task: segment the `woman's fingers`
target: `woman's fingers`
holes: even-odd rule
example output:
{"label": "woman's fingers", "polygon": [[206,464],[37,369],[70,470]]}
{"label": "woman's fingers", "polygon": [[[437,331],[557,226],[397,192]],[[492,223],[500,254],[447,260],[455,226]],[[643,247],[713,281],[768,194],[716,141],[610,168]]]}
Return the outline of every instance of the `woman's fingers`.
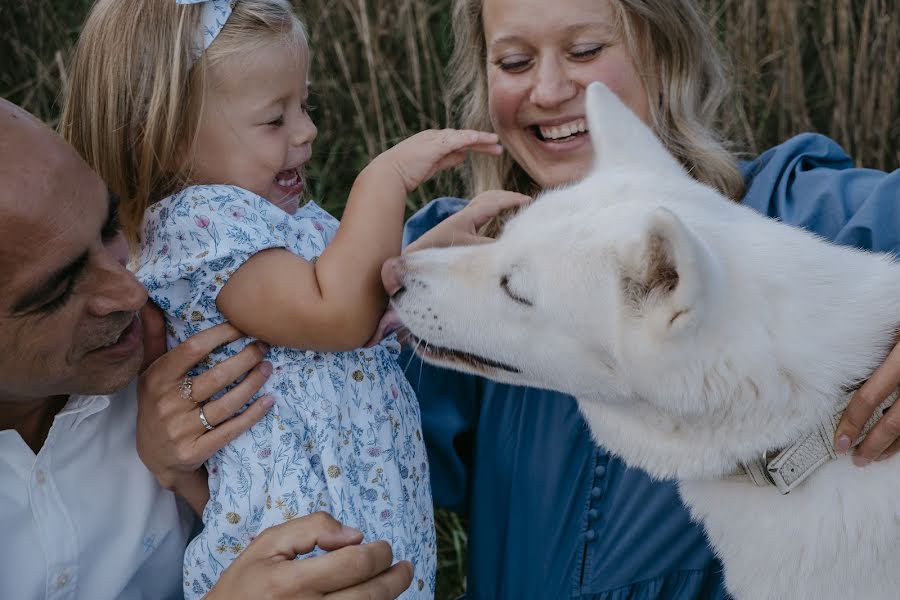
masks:
{"label": "woman's fingers", "polygon": [[168,385],[173,381],[179,380],[198,363],[209,355],[215,348],[238,339],[244,335],[232,325],[228,323],[222,323],[193,335],[157,359],[150,368],[153,372],[151,376],[153,385]]}
{"label": "woman's fingers", "polygon": [[141,368],[141,373],[166,352],[165,320],[163,312],[149,299],[141,309],[139,315],[141,323],[143,338],[143,360]]}
{"label": "woman's fingers", "polygon": [[[869,379],[857,390],[843,415],[836,432],[834,441],[835,447],[839,452],[846,451],[860,435],[865,424],[882,402],[895,391],[900,383],[900,343],[892,349],[883,364],[878,367]],[[864,465],[876,459],[900,437],[900,405],[895,404],[875,425],[867,435],[865,439],[855,451],[854,462],[859,465]]]}
{"label": "woman's fingers", "polygon": [[225,394],[216,400],[207,402],[204,406],[204,414],[210,424],[214,426],[218,426],[237,413],[260,389],[272,372],[272,364],[264,361],[252,369],[244,379]]}
{"label": "woman's fingers", "polygon": [[[242,377],[261,362],[269,349],[268,344],[259,341],[249,344],[238,353],[221,362],[194,378],[192,385],[192,399],[196,402],[202,402]],[[188,339],[189,342],[193,337]]]}

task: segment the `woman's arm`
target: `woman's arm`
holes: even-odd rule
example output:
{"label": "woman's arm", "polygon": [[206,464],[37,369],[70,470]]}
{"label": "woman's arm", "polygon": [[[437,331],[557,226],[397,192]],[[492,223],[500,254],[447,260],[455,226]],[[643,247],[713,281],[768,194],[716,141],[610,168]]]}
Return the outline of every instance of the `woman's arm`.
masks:
{"label": "woman's arm", "polygon": [[440,170],[459,164],[468,150],[499,154],[496,135],[472,131],[444,130],[423,132],[402,142],[380,155],[367,166],[355,181],[337,234],[316,262],[310,263],[283,249],[264,250],[251,257],[232,275],[217,297],[217,306],[229,321],[250,336],[277,345],[324,351],[342,351],[360,347],[372,336],[386,303],[380,277],[381,267],[386,259],[399,253],[406,194]]}
{"label": "woman's arm", "polygon": [[[900,253],[900,169],[890,173],[857,167],[836,142],[820,135],[803,133],[774,148],[744,166],[749,181],[744,203],[786,223],[806,228],[834,242],[880,252]],[[834,441],[836,451],[846,452],[859,436],[864,424],[888,395],[900,385],[900,346],[896,346],[883,363],[854,395],[839,424]],[[873,428],[855,451],[854,462],[861,466],[880,458],[886,458],[900,451],[900,404],[895,404]]]}

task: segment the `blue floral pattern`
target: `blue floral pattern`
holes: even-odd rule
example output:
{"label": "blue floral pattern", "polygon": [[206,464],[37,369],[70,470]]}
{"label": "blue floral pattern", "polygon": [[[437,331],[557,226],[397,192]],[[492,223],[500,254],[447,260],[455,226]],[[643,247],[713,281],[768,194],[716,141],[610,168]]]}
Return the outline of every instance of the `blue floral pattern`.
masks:
{"label": "blue floral pattern", "polygon": [[[267,356],[274,369],[262,392],[274,396],[275,405],[261,421],[208,460],[210,498],[203,515],[204,529],[188,546],[184,560],[184,589],[186,598],[198,598],[207,593],[234,558],[265,528],[316,511],[325,511],[363,532],[366,540],[387,539],[397,560],[410,560],[416,569],[412,585],[402,598],[432,598],[435,590],[436,548],[427,457],[422,437],[418,403],[396,360],[400,348],[393,337],[375,347],[340,353],[324,353],[273,346]],[[170,348],[194,334],[225,320],[214,301],[231,275],[252,255],[267,248],[284,248],[308,260],[315,260],[335,234],[339,222],[311,202],[291,216],[257,195],[229,185],[192,186],[152,206],[146,213],[137,275],[167,317],[167,341]],[[217,349],[193,374],[235,354],[253,340],[246,338]]]}

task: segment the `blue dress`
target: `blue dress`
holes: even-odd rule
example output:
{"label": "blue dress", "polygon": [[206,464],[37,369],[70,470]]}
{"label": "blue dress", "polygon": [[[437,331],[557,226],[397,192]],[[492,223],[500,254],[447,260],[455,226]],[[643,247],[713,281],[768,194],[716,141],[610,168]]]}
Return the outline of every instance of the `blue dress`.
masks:
{"label": "blue dress", "polygon": [[[436,566],[435,535],[427,463],[417,402],[396,361],[400,346],[393,337],[372,348],[329,353],[273,346],[267,356],[274,370],[262,389],[276,401],[264,418],[212,456],[207,463],[210,497],[203,513],[204,529],[188,545],[184,558],[184,597],[201,598],[236,556],[265,528],[311,512],[324,511],[364,533],[366,541],[385,539],[392,545],[395,559],[411,560],[415,569],[414,582],[402,598],[433,598]],[[169,348],[202,330],[224,321],[215,299],[230,277],[251,255],[269,248],[284,248],[308,260],[315,260],[334,236],[338,222],[312,202],[290,215],[255,194],[229,185],[192,186],[154,205],[147,211],[137,276],[148,289],[151,299],[166,312]],[[245,338],[215,350],[200,370],[236,354],[252,340]]]}
{"label": "blue dress", "polygon": [[[469,516],[467,597],[473,599],[524,599],[669,600],[725,598],[721,566],[709,548],[701,526],[692,523],[672,481],[652,481],[644,472],[626,467],[621,460],[595,445],[573,398],[563,394],[502,384],[428,365],[407,354],[400,362],[412,361],[406,373],[420,400],[435,503]],[[900,170],[890,174],[853,167],[852,161],[831,139],[807,133],[794,138],[742,166],[748,185],[743,202],[766,215],[809,229],[839,243],[882,251],[900,251]],[[411,242],[465,204],[461,199],[441,198],[423,208],[407,222],[404,243]]]}

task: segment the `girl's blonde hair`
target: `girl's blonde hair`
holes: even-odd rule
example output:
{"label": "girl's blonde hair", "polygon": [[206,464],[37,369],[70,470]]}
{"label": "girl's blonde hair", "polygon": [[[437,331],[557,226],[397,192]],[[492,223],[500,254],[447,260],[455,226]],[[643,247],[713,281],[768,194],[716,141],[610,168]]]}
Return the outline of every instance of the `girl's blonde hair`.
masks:
{"label": "girl's blonde hair", "polygon": [[287,0],[238,0],[222,31],[198,59],[193,52],[193,40],[200,21],[201,4],[177,5],[174,0],[97,0],[85,22],[72,61],[69,86],[63,107],[59,131],[120,199],[120,222],[133,251],[137,248],[144,213],[148,206],[182,188],[188,179],[188,159],[192,155],[211,70],[227,57],[248,52],[271,41],[275,34],[299,53],[306,48],[306,32]]}
{"label": "girl's blonde hair", "polygon": [[[707,27],[700,11],[691,0],[610,0],[616,10],[616,29],[628,52],[635,62],[650,99],[651,118],[658,137],[696,179],[714,187],[730,198],[737,200],[743,196],[744,182],[735,158],[720,139],[715,128],[717,112],[728,91],[724,68],[713,36]],[[492,131],[488,108],[487,63],[482,14],[484,0],[453,0],[452,23],[455,40],[450,66],[449,102],[461,127]],[[501,159],[479,155],[470,157],[465,177],[468,195],[472,196],[489,189],[507,189],[531,195],[539,191],[537,184],[505,153]]]}

